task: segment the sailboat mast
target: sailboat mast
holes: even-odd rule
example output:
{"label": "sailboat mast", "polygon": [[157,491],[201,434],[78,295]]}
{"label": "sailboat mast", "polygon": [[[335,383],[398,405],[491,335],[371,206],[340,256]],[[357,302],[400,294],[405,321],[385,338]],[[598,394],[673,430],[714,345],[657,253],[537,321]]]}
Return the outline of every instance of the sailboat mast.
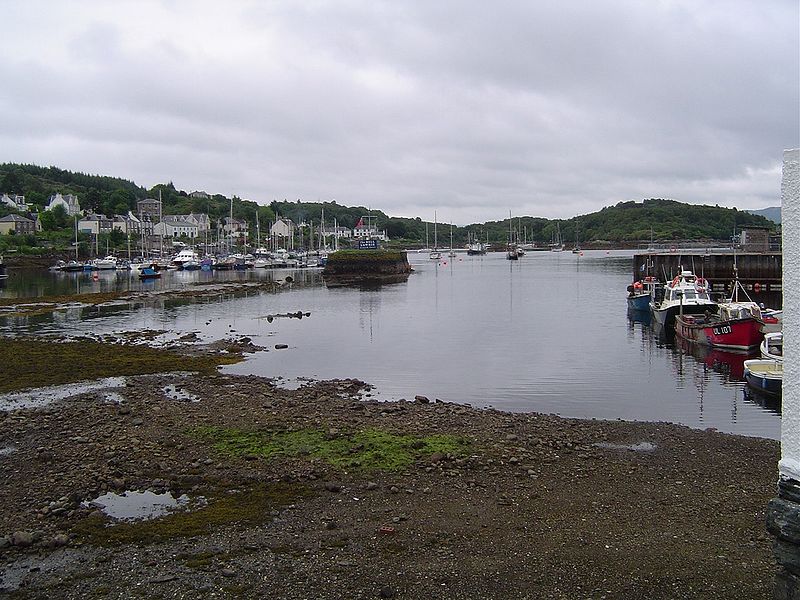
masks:
{"label": "sailboat mast", "polygon": [[438,249],[437,225],[437,219],[436,210],[434,213],[434,251]]}

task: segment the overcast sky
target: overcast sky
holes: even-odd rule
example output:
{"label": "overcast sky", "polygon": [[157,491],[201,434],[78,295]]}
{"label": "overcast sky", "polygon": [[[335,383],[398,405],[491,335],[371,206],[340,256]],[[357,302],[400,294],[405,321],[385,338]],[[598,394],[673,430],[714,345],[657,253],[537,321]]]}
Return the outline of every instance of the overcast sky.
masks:
{"label": "overcast sky", "polygon": [[233,195],[263,203],[278,199],[337,202],[374,208],[394,216],[416,216],[461,224],[525,215],[567,218],[622,201],[656,197],[745,209],[779,205],[782,149],[800,146],[800,52],[798,0],[437,1],[167,1],[157,2],[0,0],[3,42],[0,51],[0,162],[23,162],[130,179],[145,187],[172,180],[178,189]]}

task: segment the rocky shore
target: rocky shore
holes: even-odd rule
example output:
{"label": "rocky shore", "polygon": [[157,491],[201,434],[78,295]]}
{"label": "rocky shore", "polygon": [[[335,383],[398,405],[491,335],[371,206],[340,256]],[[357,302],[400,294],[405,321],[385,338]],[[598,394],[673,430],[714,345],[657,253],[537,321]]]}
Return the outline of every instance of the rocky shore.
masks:
{"label": "rocky shore", "polygon": [[[775,492],[778,443],[662,424],[570,420],[541,414],[513,414],[418,398],[388,404],[371,400],[368,385],[357,381],[310,382],[296,390],[264,378],[210,374],[139,374],[45,405],[0,409],[0,594],[16,598],[476,598],[764,598],[770,596],[774,565],[764,523],[766,504]],[[104,514],[97,499],[105,494],[145,491],[185,498],[178,511],[147,521],[117,522]]]}

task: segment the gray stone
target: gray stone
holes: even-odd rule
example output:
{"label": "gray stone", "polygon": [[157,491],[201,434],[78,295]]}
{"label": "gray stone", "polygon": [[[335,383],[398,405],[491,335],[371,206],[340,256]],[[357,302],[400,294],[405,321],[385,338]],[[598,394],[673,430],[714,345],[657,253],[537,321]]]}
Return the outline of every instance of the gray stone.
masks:
{"label": "gray stone", "polygon": [[24,531],[17,531],[12,534],[11,539],[11,543],[15,546],[25,547],[29,546],[33,544],[33,536],[30,532]]}

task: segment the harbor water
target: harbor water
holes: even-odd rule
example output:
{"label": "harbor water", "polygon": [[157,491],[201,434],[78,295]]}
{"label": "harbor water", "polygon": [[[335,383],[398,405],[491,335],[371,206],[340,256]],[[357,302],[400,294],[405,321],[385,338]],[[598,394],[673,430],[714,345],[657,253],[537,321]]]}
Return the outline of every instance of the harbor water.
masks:
{"label": "harbor water", "polygon": [[[78,307],[26,318],[0,318],[2,335],[92,335],[128,331],[167,331],[173,339],[193,332],[203,342],[235,335],[246,336],[266,350],[248,356],[244,362],[225,368],[225,372],[282,378],[286,385],[299,385],[306,379],[358,378],[374,385],[373,397],[387,401],[418,396],[504,410],[552,413],[567,417],[669,422],[751,436],[779,438],[780,407],[746,390],[741,366],[747,355],[715,351],[680,343],[668,332],[655,330],[647,314],[627,314],[625,298],[633,251],[587,251],[581,254],[532,251],[517,261],[506,261],[504,252],[430,260],[427,253],[408,253],[414,271],[406,282],[369,289],[326,287],[318,270],[258,270],[223,272],[168,272],[158,281],[142,282],[128,272],[100,273],[96,280],[84,273],[14,272],[0,292],[6,296],[28,296],[136,289],[154,290],[191,289],[196,282],[272,279],[286,282],[278,293],[251,292],[246,295],[170,301],[154,298],[140,306]],[[265,317],[299,311],[311,314],[303,319]]]}

